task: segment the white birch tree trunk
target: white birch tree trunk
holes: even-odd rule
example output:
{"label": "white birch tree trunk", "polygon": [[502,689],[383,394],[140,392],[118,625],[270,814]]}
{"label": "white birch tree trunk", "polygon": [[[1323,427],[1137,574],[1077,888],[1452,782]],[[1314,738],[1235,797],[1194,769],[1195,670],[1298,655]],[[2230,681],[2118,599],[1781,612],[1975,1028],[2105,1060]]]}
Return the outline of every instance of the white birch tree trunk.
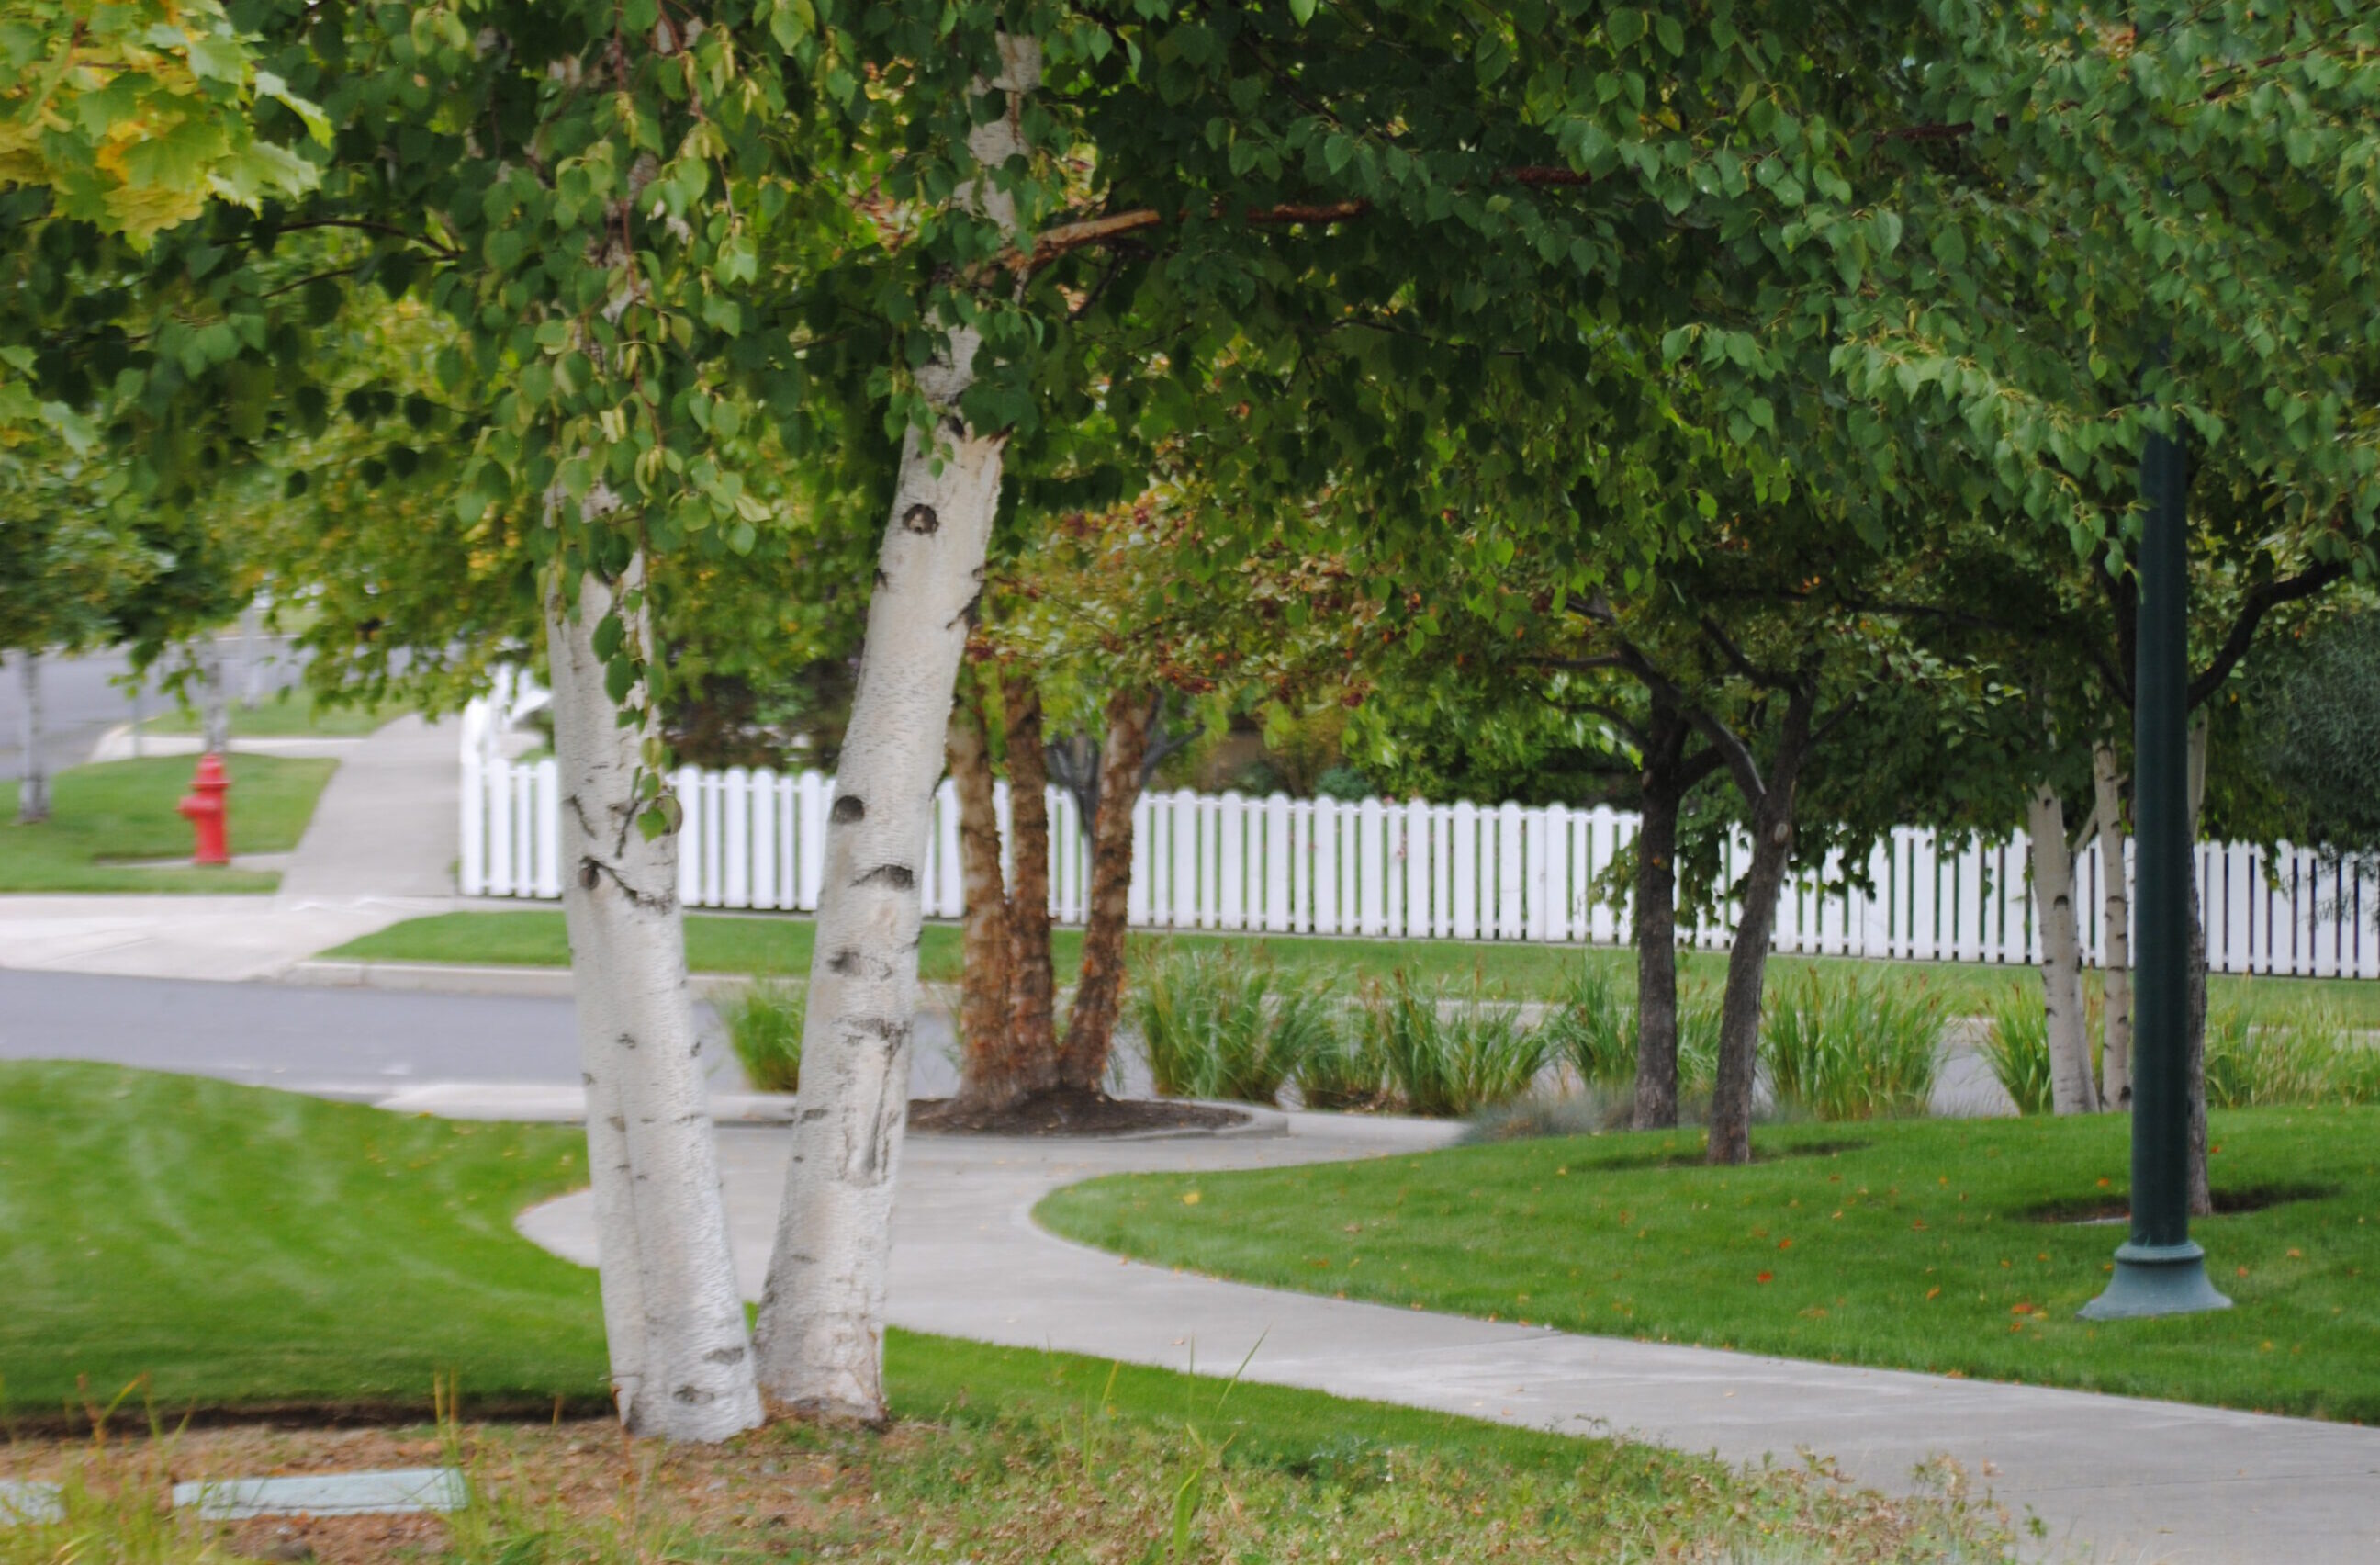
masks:
{"label": "white birch tree trunk", "polygon": [[51,812],[49,779],[42,747],[44,721],[42,683],[42,657],[38,651],[29,648],[18,652],[18,670],[21,685],[20,738],[22,759],[18,821],[24,825],[47,821]]}
{"label": "white birch tree trunk", "polygon": [[224,663],[220,639],[211,631],[199,637],[193,644],[200,675],[202,748],[207,752],[223,753],[228,750],[230,723]]}
{"label": "white birch tree trunk", "polygon": [[2123,779],[2113,743],[2102,741],[2093,747],[2094,778],[2103,870],[2103,1048],[2101,1072],[2105,1101],[2113,1107],[2128,1107],[2131,1101],[2131,1019],[2129,944],[2130,906],[2122,790]]}
{"label": "white birch tree trunk", "polygon": [[261,635],[261,608],[252,601],[243,611],[240,618],[239,703],[243,708],[255,709],[261,703],[263,669],[257,644]]}
{"label": "white birch tree trunk", "polygon": [[2033,886],[2041,935],[2041,965],[2054,1112],[2060,1115],[2092,1112],[2099,1107],[2093,1076],[2081,989],[2082,951],[2073,887],[2073,855],[2067,838],[2062,803],[2054,788],[2045,782],[2036,788],[2027,805]]}
{"label": "white birch tree trunk", "polygon": [[[960,663],[978,595],[1000,487],[1004,434],[975,431],[959,411],[981,339],[963,325],[917,376],[933,422],[905,434],[830,818],[791,1163],[758,1326],[760,1384],[772,1398],[796,1408],[880,1423],[886,1412],[882,1383],[883,1306],[892,1203],[906,1112],[921,911],[919,884]],[[1010,36],[1002,45],[1006,115],[974,128],[968,144],[978,164],[994,168],[1028,151],[1020,125],[1021,99],[1039,83],[1038,41]],[[953,196],[1015,234],[1013,200],[984,181]]]}
{"label": "white birch tree trunk", "polygon": [[[567,923],[588,1108],[589,1165],[598,1229],[599,1273],[621,1422],[630,1432],[694,1442],[721,1440],[763,1421],[741,1301],[734,1276],[698,1033],[686,983],[674,833],[647,838],[637,823],[643,805],[636,791],[646,727],[620,725],[592,640],[598,625],[643,578],[638,559],[616,586],[585,577],[575,617],[556,586],[549,589],[547,614]],[[643,614],[624,613],[631,644],[651,648]]]}

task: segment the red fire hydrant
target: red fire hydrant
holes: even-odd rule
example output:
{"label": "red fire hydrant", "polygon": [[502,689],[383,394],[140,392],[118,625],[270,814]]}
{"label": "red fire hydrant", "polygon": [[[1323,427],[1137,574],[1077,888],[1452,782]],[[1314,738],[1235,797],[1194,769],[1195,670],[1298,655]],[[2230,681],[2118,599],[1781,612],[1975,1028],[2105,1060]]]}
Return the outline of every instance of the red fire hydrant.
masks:
{"label": "red fire hydrant", "polygon": [[210,752],[200,758],[191,785],[194,791],[180,801],[177,811],[193,824],[196,840],[193,863],[203,866],[229,864],[230,861],[227,840],[227,792],[230,786],[220,755]]}

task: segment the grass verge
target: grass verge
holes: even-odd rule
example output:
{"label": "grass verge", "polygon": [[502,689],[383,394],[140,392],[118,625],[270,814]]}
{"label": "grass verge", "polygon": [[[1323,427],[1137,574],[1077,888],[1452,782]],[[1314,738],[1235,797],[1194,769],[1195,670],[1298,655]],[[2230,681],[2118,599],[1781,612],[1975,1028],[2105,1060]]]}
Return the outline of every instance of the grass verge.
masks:
{"label": "grass verge", "polygon": [[2074,1313],[2099,1291],[2122,1228],[2070,1221],[2122,1210],[2128,1180],[2126,1122],[2111,1115],[2069,1119],[1911,1121],[1761,1128],[1752,1168],[1704,1168],[1700,1132],[1612,1134],[1482,1146],[1390,1160],[1225,1175],[1118,1177],[1059,1191],[1041,1203],[1039,1218],[1062,1235],[1139,1258],[1263,1284],[1580,1331],[2360,1421],[2380,1420],[2380,1301],[2363,1272],[2380,1270],[2380,1110],[2236,1110],[2213,1117],[2217,1198],[2274,1203],[2195,1225],[2231,1311],[2173,1320],[2094,1325]]}
{"label": "grass verge", "polygon": [[[0,782],[0,892],[271,892],[281,878],[276,872],[191,866],[138,867],[137,862],[187,858],[192,850],[192,826],[176,812],[187,793],[195,762],[185,756],[118,761],[69,768],[54,776],[52,817],[37,826],[17,825],[18,782]],[[278,757],[234,752],[226,757],[231,845],[235,854],[284,852],[295,849],[337,763],[331,759]]]}
{"label": "grass verge", "polygon": [[[1633,993],[1633,953],[1610,948],[1269,935],[1147,935],[1130,936],[1127,961],[1140,971],[1167,954],[1261,949],[1284,977],[1386,982],[1402,973],[1417,985],[1481,984],[1518,998],[1555,999],[1583,972],[1599,973]],[[539,908],[448,913],[407,921],[321,954],[341,960],[562,966],[569,958],[561,912]],[[686,919],[688,960],[696,971],[807,976],[815,926],[808,917],[688,913]],[[1769,962],[1772,980],[1804,972],[1882,975],[1898,984],[1922,981],[1948,1015],[1985,1015],[2010,994],[2038,997],[2039,981],[2030,969],[1977,964],[1900,962],[1779,955]],[[2255,1017],[2317,1003],[2359,1028],[2380,1027],[2380,984],[2362,981],[2216,976],[2210,980],[2210,995]],[[954,924],[932,923],[923,929],[919,971],[928,982],[956,982],[961,969],[960,933]],[[1726,974],[1723,953],[1689,952],[1680,955],[1683,982],[1717,992]],[[1080,930],[1062,929],[1054,933],[1055,965],[1062,983],[1069,982],[1080,960]]]}
{"label": "grass verge", "polygon": [[[1999,1558],[1996,1521],[1960,1503],[1888,1501],[1798,1470],[1729,1472],[1712,1461],[1609,1440],[1566,1437],[1403,1408],[896,1332],[887,1356],[897,1422],[890,1432],[783,1424],[718,1449],[629,1444],[597,1424],[392,1431],[194,1428],[149,1447],[17,1439],[8,1452],[12,1475],[67,1478],[71,1513],[59,1526],[0,1529],[0,1565],[115,1557],[181,1565],[292,1547],[288,1537],[164,1524],[154,1493],[170,1478],[403,1464],[459,1453],[480,1498],[445,1531],[325,1522],[325,1558],[455,1560],[802,1559],[1148,1559],[1467,1557],[1488,1535],[1505,1560],[1718,1559],[1880,1560]],[[0,1362],[14,1412],[45,1412],[147,1376],[146,1398],[169,1428],[182,1411],[423,1404],[440,1375],[477,1401],[586,1400],[603,1374],[593,1275],[540,1252],[511,1229],[516,1210],[579,1179],[584,1141],[565,1128],[441,1122],[208,1081],[88,1064],[0,1065]]]}

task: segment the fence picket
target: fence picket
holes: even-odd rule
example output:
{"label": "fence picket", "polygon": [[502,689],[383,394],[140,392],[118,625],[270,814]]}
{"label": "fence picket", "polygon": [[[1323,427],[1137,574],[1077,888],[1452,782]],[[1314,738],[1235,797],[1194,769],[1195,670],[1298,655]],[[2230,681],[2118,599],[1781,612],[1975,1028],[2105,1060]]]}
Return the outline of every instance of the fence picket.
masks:
{"label": "fence picket", "polygon": [[[1628,940],[1634,920],[1626,887],[1606,888],[1601,879],[1634,838],[1635,817],[1613,810],[1398,801],[1205,796],[1184,789],[1137,801],[1127,915],[1134,927],[1606,944]],[[1925,828],[1898,827],[1868,850],[1868,891],[1852,886],[1840,854],[1830,853],[1819,873],[1791,877],[1780,895],[1774,940],[1778,951],[2024,964],[2039,955],[2025,839],[1939,841]],[[2380,978],[2380,929],[2367,930],[2380,890],[2358,865],[2287,845],[2269,855],[2252,844],[2205,844],[2194,855],[2210,968],[2226,972]],[[682,808],[678,891],[685,906],[817,910],[832,783],[820,773],[684,767],[671,780]],[[461,755],[458,885],[466,897],[555,899],[562,890],[559,788],[554,761],[511,763],[497,756],[483,715]],[[1050,789],[1050,913],[1062,923],[1080,922],[1089,905],[1088,840],[1072,794]],[[955,917],[965,910],[954,789],[946,780],[936,790],[920,898],[928,916]],[[2089,963],[2104,954],[2102,875],[2131,871],[2093,841],[2076,862],[2077,911]],[[1694,929],[1694,944],[1723,948],[1736,915],[1730,899],[1724,918]],[[1731,886],[1749,852],[1739,833],[1722,845],[1722,872]],[[1005,839],[1009,810],[1005,783],[994,791]]]}

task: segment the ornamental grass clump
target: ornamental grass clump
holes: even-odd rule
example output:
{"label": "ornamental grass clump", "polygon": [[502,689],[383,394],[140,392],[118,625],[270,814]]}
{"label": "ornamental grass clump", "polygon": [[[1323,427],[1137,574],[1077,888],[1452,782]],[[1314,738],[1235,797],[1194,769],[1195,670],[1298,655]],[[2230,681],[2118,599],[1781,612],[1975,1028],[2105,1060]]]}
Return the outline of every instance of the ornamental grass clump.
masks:
{"label": "ornamental grass clump", "polygon": [[1331,1045],[1337,999],[1325,984],[1293,983],[1267,960],[1225,948],[1166,952],[1135,980],[1132,1011],[1160,1094],[1271,1104],[1307,1058]]}
{"label": "ornamental grass clump", "polygon": [[1387,1068],[1364,1030],[1351,1025],[1334,1025],[1298,1063],[1293,1077],[1303,1107],[1329,1111],[1364,1111],[1379,1109],[1387,1105]]}
{"label": "ornamental grass clump", "polygon": [[807,1009],[807,987],[780,980],[759,979],[722,1005],[721,1013],[732,1047],[748,1084],[756,1091],[790,1094],[798,1090],[803,1036]]}
{"label": "ornamental grass clump", "polygon": [[1923,983],[1900,984],[1856,973],[1832,975],[1815,970],[1789,976],[1775,984],[1764,1014],[1761,1044],[1771,1087],[1779,1106],[1797,1107],[1826,1120],[1852,1120],[1924,1114],[1940,1070],[1941,1001]]}
{"label": "ornamental grass clump", "polygon": [[1580,1085],[1589,1088],[1614,1088],[1633,1080],[1637,1063],[1636,1007],[1622,997],[1608,972],[1597,967],[1583,967],[1572,972],[1554,996],[1539,1029],[1550,1055],[1566,1065]]}
{"label": "ornamental grass clump", "polygon": [[[1638,1067],[1637,1005],[1622,996],[1609,973],[1597,969],[1583,969],[1571,977],[1554,997],[1539,1028],[1549,1058],[1564,1063],[1582,1087],[1615,1091],[1633,1085]],[[1706,1096],[1716,1071],[1720,1017],[1718,999],[1706,985],[1681,990],[1678,1004],[1678,1086],[1681,1098]]]}
{"label": "ornamental grass clump", "polygon": [[1415,1115],[1457,1118],[1513,1100],[1530,1090],[1549,1057],[1549,1040],[1543,1030],[1525,1029],[1513,1004],[1475,992],[1463,999],[1450,996],[1442,985],[1419,988],[1400,973],[1387,984],[1367,985],[1351,1019],[1359,1045],[1381,1061],[1390,1093],[1401,1107]]}
{"label": "ornamental grass clump", "polygon": [[1993,999],[1980,1039],[1978,1051],[2021,1115],[2048,1114],[2052,1107],[2052,1082],[2046,1012],[2042,1001],[2024,987],[2009,989]]}
{"label": "ornamental grass clump", "polygon": [[2252,1025],[2238,1007],[2211,1007],[2205,1025],[2204,1081],[2207,1103],[2214,1107],[2350,1106],[2380,1101],[2380,1054],[2355,1036],[2336,1011],[2312,1006],[2286,1012],[2276,1021]]}

